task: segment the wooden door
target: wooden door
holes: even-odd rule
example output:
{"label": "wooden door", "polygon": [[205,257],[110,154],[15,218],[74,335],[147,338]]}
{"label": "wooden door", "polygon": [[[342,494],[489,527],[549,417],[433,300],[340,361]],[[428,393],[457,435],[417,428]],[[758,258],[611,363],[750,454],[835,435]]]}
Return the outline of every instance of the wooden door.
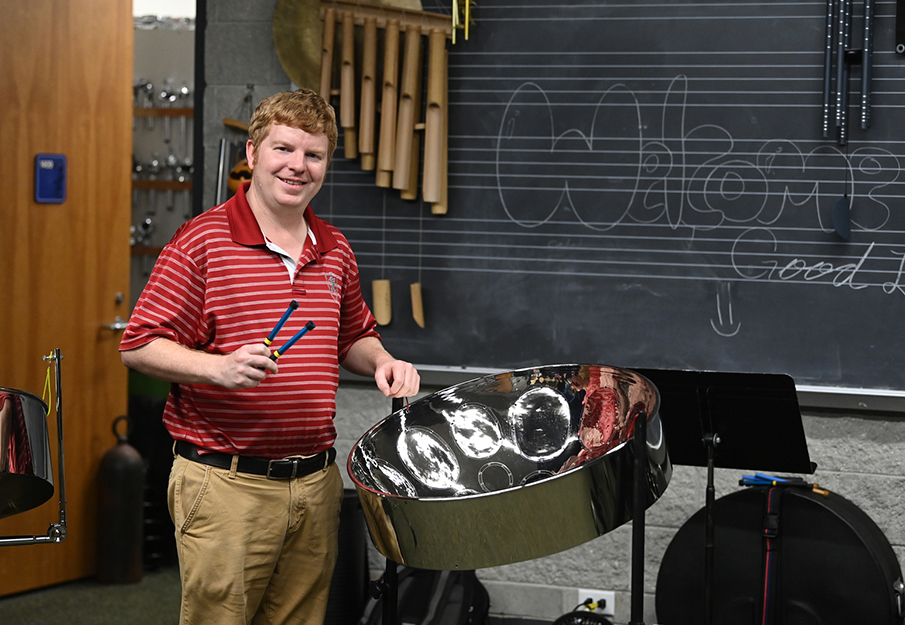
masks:
{"label": "wooden door", "polygon": [[[128,318],[133,22],[131,0],[30,0],[4,3],[0,29],[0,157],[4,193],[0,215],[0,384],[41,396],[48,366],[41,358],[58,347],[61,351],[66,493],[68,501],[68,537],[63,543],[0,547],[0,594],[4,595],[94,574],[96,557],[96,474],[101,456],[115,443],[110,424],[127,408],[127,372],[117,355],[120,332],[103,328],[117,317]],[[35,156],[40,153],[62,153],[67,158],[67,198],[60,204],[37,203],[34,198]],[[58,489],[51,500],[36,509],[0,520],[0,536],[44,535],[59,516]],[[49,425],[55,481],[57,476],[56,415],[51,408]]]}

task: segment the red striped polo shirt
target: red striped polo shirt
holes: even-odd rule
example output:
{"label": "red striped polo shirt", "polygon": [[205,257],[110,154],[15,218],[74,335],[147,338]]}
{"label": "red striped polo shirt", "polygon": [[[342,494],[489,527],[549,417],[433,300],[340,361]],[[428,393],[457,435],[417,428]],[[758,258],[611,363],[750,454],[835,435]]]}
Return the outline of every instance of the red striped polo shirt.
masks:
{"label": "red striped polo shirt", "polygon": [[224,355],[248,343],[263,342],[294,299],[299,305],[272,342],[271,349],[279,349],[311,320],[316,326],[278,358],[279,374],[269,376],[256,388],[236,390],[205,384],[172,384],[162,420],[172,436],[209,450],[270,458],[312,454],[329,448],[337,437],[333,422],[339,363],[357,339],[378,335],[375,320],[361,294],[357,264],[350,245],[338,229],[316,217],[309,205],[305,219],[317,243],[307,238],[293,281],[280,255],[270,250],[245,197],[246,184],[226,203],[209,210],[183,225],[163,250],[130,318],[119,348],[124,351],[140,347],[161,336],[191,348]]}

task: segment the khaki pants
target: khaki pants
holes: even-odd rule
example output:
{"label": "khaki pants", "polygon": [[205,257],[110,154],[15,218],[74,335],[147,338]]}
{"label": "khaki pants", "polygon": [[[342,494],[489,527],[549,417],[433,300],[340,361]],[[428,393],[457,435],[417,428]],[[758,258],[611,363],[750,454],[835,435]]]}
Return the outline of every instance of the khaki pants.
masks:
{"label": "khaki pants", "polygon": [[308,476],[286,480],[277,480],[211,467],[176,456],[170,476],[168,496],[170,513],[174,523],[182,586],[180,625],[323,625],[337,549],[339,516],[343,496],[342,479],[336,464]]}

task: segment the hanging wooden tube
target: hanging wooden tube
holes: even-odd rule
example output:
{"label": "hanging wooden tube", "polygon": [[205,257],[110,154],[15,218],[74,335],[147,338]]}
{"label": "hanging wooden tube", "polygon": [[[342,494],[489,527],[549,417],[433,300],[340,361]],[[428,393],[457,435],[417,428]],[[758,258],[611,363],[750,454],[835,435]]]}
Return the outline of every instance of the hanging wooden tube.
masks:
{"label": "hanging wooden tube", "polygon": [[392,316],[391,291],[390,281],[386,279],[372,280],[373,312],[376,320],[379,325],[387,325],[391,322]]}
{"label": "hanging wooden tube", "polygon": [[418,109],[416,100],[420,94],[421,58],[421,33],[419,28],[409,25],[406,29],[406,34],[397,124],[395,162],[393,181],[393,189],[408,190],[410,186],[413,137]]}
{"label": "hanging wooden tube", "polygon": [[410,292],[413,318],[419,327],[424,328],[425,326],[425,321],[423,307],[421,283],[419,282],[410,284]]}
{"label": "hanging wooden tube", "polygon": [[[405,189],[401,189],[400,198],[407,200],[417,200],[419,191],[418,184],[418,178],[420,166],[421,132],[415,131],[411,135],[408,180],[408,185]],[[420,109],[420,103],[416,101],[416,110]]]}
{"label": "hanging wooden tube", "polygon": [[335,43],[335,10],[329,7],[325,12],[323,31],[322,44],[321,74],[320,81],[320,95],[328,102],[330,102],[332,86],[333,62],[333,51]]}
{"label": "hanging wooden tube", "polygon": [[343,12],[342,17],[341,81],[340,90],[340,123],[344,131],[345,158],[354,159],[358,157],[358,144],[355,115],[356,111],[355,90],[354,49],[354,14],[350,12]]}
{"label": "hanging wooden tube", "polygon": [[440,199],[436,202],[432,204],[431,210],[432,214],[441,215],[446,214],[448,209],[448,140],[449,136],[448,113],[448,50],[444,50],[444,74],[443,87],[444,91],[443,108],[443,137],[441,177],[440,188]]}
{"label": "hanging wooden tube", "polygon": [[443,163],[443,127],[445,126],[444,111],[445,88],[446,36],[445,31],[438,29],[432,29],[429,35],[429,51],[427,99],[425,118],[424,167],[422,193],[424,201],[432,203],[439,202],[441,197],[442,167]]}
{"label": "hanging wooden tube", "polygon": [[367,17],[364,23],[363,57],[361,87],[361,99],[359,123],[359,148],[362,170],[371,171],[376,168],[375,137],[376,103],[377,38],[377,20],[373,17]]}
{"label": "hanging wooden tube", "polygon": [[394,169],[398,88],[399,60],[399,44],[400,36],[399,21],[395,19],[387,20],[385,31],[381,110],[378,149],[376,183],[378,187],[390,188],[392,183],[392,173]]}

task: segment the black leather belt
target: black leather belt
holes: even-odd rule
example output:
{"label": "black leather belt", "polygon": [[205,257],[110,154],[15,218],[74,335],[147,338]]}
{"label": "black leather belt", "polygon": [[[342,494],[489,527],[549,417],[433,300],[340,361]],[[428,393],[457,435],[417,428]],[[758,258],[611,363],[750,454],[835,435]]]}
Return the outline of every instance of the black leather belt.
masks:
{"label": "black leather belt", "polygon": [[[269,479],[288,479],[305,476],[328,467],[335,461],[336,452],[332,447],[311,457],[271,460],[257,457],[239,456],[237,470],[239,472],[265,476]],[[175,445],[175,452],[179,455],[192,461],[223,469],[231,469],[233,456],[225,453],[215,452],[200,454],[198,447],[185,441],[177,441]]]}

